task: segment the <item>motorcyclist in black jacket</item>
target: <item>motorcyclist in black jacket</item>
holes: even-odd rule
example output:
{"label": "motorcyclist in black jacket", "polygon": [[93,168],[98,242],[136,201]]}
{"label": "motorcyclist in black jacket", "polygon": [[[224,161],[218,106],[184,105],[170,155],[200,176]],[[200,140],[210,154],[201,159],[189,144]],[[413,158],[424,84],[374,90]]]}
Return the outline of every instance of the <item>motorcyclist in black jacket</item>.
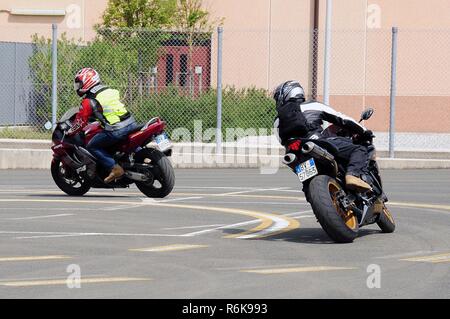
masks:
{"label": "motorcyclist in black jacket", "polygon": [[335,136],[331,137],[327,136],[323,133],[323,128],[324,122],[328,122],[332,123],[364,138],[371,138],[373,134],[351,118],[338,112],[326,105],[315,101],[309,102],[305,102],[304,90],[298,81],[288,81],[279,85],[273,93],[273,97],[276,102],[276,107],[278,114],[274,123],[275,130],[282,145],[286,145],[287,139],[294,137],[313,139],[325,139],[334,146],[338,151],[338,157],[348,162],[345,180],[347,188],[362,192],[367,191],[371,189],[370,185],[365,182],[360,178],[366,168],[368,157],[368,152],[366,147],[354,144],[351,139]]}

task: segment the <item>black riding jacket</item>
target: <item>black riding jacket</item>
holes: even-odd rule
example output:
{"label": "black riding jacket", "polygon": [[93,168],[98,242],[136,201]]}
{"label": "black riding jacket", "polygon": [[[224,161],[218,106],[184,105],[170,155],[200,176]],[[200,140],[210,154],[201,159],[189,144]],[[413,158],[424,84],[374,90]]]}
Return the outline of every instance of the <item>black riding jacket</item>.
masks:
{"label": "black riding jacket", "polygon": [[353,119],[343,114],[336,111],[332,108],[322,103],[316,102],[309,102],[301,103],[297,101],[289,101],[278,109],[278,115],[275,120],[274,126],[277,137],[284,146],[287,139],[293,137],[316,139],[324,137],[322,134],[325,122],[329,122],[346,129],[355,134],[362,134],[367,130]]}

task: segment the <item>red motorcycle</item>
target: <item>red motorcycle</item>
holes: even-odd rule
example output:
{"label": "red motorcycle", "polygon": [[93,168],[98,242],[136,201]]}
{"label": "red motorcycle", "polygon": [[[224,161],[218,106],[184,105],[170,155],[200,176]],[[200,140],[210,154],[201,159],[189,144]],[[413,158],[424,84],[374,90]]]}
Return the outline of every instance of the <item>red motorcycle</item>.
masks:
{"label": "red motorcycle", "polygon": [[104,179],[109,173],[102,165],[98,165],[96,159],[85,147],[94,136],[103,130],[99,122],[93,122],[89,124],[79,133],[73,136],[66,136],[67,132],[71,127],[79,108],[72,108],[63,115],[53,131],[52,140],[53,159],[51,165],[51,174],[57,186],[65,193],[72,196],[81,196],[85,194],[92,188],[125,188],[134,182],[142,193],[149,197],[156,198],[166,197],[173,190],[175,179],[174,170],[168,158],[172,152],[172,145],[167,135],[164,131],[166,123],[158,118],[153,118],[145,124],[138,127],[129,135],[127,139],[108,150],[113,156],[116,162],[124,168],[125,174],[119,179],[110,183],[105,183]]}

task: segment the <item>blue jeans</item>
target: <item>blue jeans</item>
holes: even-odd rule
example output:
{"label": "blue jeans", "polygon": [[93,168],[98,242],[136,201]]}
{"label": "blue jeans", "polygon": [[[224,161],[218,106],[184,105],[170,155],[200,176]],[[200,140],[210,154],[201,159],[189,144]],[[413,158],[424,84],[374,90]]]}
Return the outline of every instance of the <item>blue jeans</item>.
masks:
{"label": "blue jeans", "polygon": [[86,145],[87,150],[93,154],[101,165],[110,170],[112,169],[115,164],[113,157],[106,150],[106,149],[126,139],[129,134],[136,129],[138,123],[133,123],[121,129],[114,131],[103,131],[94,136],[87,146]]}

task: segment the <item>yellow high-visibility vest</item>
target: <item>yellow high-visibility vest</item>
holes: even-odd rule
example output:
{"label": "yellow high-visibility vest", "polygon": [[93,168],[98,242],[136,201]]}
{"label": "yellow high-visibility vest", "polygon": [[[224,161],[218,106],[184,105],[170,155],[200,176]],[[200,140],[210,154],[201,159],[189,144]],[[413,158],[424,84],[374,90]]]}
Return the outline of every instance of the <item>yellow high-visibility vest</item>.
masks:
{"label": "yellow high-visibility vest", "polygon": [[120,94],[118,90],[108,88],[98,93],[95,98],[101,105],[103,110],[103,114],[108,123],[112,125],[117,123],[121,121],[120,117],[124,115],[128,112],[124,105],[120,100]]}

